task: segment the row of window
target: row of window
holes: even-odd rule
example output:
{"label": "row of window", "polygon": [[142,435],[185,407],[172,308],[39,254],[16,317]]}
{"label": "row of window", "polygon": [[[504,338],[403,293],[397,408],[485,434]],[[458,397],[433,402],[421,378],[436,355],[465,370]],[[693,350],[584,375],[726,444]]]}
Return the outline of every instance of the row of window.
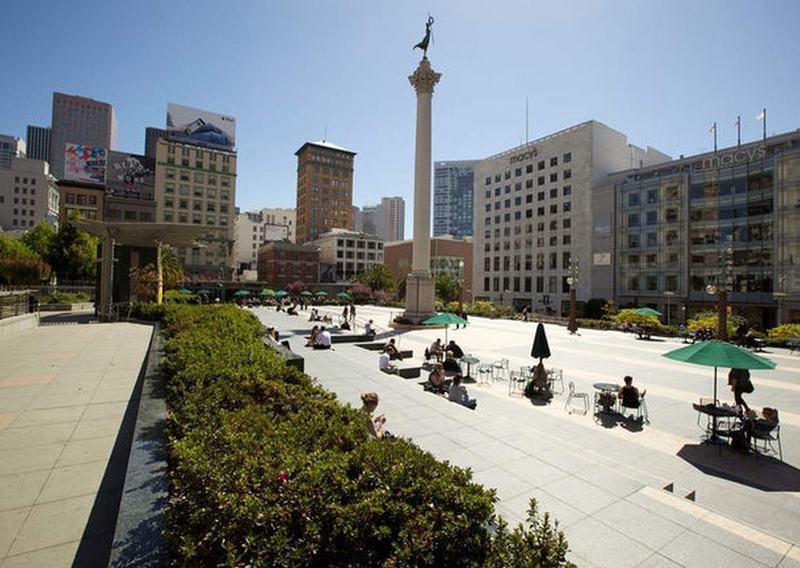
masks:
{"label": "row of window", "polygon": [[36,185],[36,178],[30,178],[30,180],[26,177],[20,178],[19,176],[15,176],[15,183],[20,183],[21,178],[22,179],[21,183],[26,184],[30,183],[32,185]]}
{"label": "row of window", "polygon": [[[522,255],[506,256],[502,256],[502,270],[507,271],[511,270],[513,259],[513,270],[517,272],[521,270],[529,271],[533,270],[534,263],[532,254],[526,254],[523,259]],[[497,272],[501,270],[501,256],[494,256],[493,258],[487,257],[484,260],[484,271],[488,272],[493,271]],[[551,271],[559,269],[558,262],[559,255],[556,251],[549,253],[549,262],[548,267]],[[542,251],[536,254],[535,270],[545,270],[545,255]],[[562,263],[561,268],[568,269],[571,261],[571,253],[567,251],[561,253],[561,257]]]}
{"label": "row of window", "polygon": [[[532,293],[532,277],[502,277],[502,287],[500,277],[484,277],[483,287],[485,292],[502,292],[507,291]],[[558,293],[558,288],[559,276],[549,276],[547,282],[547,293]],[[544,276],[537,276],[535,281],[536,285],[536,293],[545,293],[545,284]],[[561,292],[565,294],[569,292],[570,286],[568,282],[568,276],[565,275],[560,277],[561,285]]]}
{"label": "row of window", "polygon": [[[484,235],[484,239],[496,238],[500,238],[501,234],[500,228],[495,228],[494,233],[489,229],[485,230]],[[571,228],[571,217],[566,217],[561,219],[562,228],[566,230]],[[551,219],[549,222],[549,230],[554,231],[558,229],[558,219]],[[511,236],[511,227],[503,227],[502,234],[505,238]],[[541,221],[537,223],[537,232],[545,232],[545,222]],[[522,225],[515,225],[513,228],[514,235],[520,235],[522,232]],[[533,232],[533,224],[526,224],[526,230],[525,232],[529,234]]]}
{"label": "row of window", "polygon": [[[173,169],[167,169],[165,173],[165,178],[168,180],[176,180],[177,177],[182,182],[189,182],[191,179],[194,183],[201,184],[206,183],[204,184],[211,186],[216,186],[217,184],[218,176],[204,173],[202,172],[196,172],[190,177],[190,172],[182,170],[178,172]],[[231,188],[231,178],[227,176],[219,176],[219,183],[220,187],[227,188]]]}
{"label": "row of window", "polygon": [[381,253],[369,252],[365,253],[363,252],[345,251],[337,250],[337,258],[341,258],[354,259],[352,258],[361,259],[374,260],[383,261],[383,254]]}
{"label": "row of window", "polygon": [[[509,194],[513,191],[511,184],[507,184],[502,188],[498,186],[493,191],[489,189],[485,190],[484,195],[487,200],[493,196],[498,197],[504,194]],[[513,188],[515,192],[523,190],[522,182],[516,182]],[[529,179],[525,181],[525,189],[533,189],[533,180]],[[571,170],[565,170],[563,174],[563,180],[571,179]],[[564,195],[571,195],[571,185],[568,185],[563,187]],[[553,187],[550,191],[550,197],[554,198],[558,196],[558,189]],[[545,179],[543,176],[538,178],[537,182],[537,186],[545,185]],[[557,174],[551,174],[550,183],[558,183]],[[544,200],[544,192],[542,192],[539,199]]]}
{"label": "row of window", "polygon": [[[214,151],[207,151],[202,148],[198,147],[191,148],[187,146],[181,146],[181,157],[190,157],[193,149],[196,160],[202,160],[206,154],[211,162],[217,162],[218,153]],[[174,155],[176,148],[175,144],[168,143],[167,151],[169,155]],[[222,164],[228,164],[231,160],[231,155],[223,153],[222,155]]]}
{"label": "row of window", "polygon": [[[501,248],[501,243],[497,240],[493,246],[487,242],[484,246],[484,252],[499,251]],[[549,235],[547,244],[550,246],[558,246],[559,239],[557,235]],[[565,234],[561,236],[561,245],[571,245],[571,234]],[[539,236],[536,240],[536,246],[540,248],[545,246],[545,236]],[[533,238],[525,238],[524,248],[529,249],[533,247]],[[520,239],[513,240],[513,250],[518,250],[522,248],[522,243]],[[512,243],[509,241],[504,241],[502,244],[502,250],[510,250]]]}
{"label": "row of window", "polygon": [[[503,207],[507,208],[511,207],[512,199],[508,198],[507,199],[485,204],[485,211],[489,212],[493,206],[496,211]],[[566,197],[571,196],[571,186],[564,186],[562,189],[563,196]],[[513,204],[517,206],[523,205],[522,196],[518,196],[513,199]],[[552,188],[549,193],[550,198],[558,198],[558,188]],[[546,192],[542,191],[537,193],[537,201],[544,201],[545,199]],[[533,194],[527,194],[525,197],[525,203],[533,203]]]}
{"label": "row of window", "polygon": [[[206,201],[206,206],[205,210],[208,212],[216,212],[218,208],[220,214],[228,214],[228,203],[223,203],[217,204],[216,202]],[[195,211],[202,211],[204,202],[199,200],[193,200],[191,209]],[[184,210],[189,209],[189,199],[178,199],[178,203],[177,207]],[[171,197],[165,197],[164,202],[164,206],[168,208],[175,208],[175,200]]]}
{"label": "row of window", "polygon": [[[21,191],[19,187],[15,186],[14,191],[15,194],[28,194],[29,192],[27,187],[23,187],[22,186]],[[35,196],[36,192],[36,188],[31,187],[30,190],[30,194]]]}
{"label": "row of window", "polygon": [[[494,224],[500,224],[502,222],[511,222],[511,213],[506,213],[502,215],[494,215]],[[564,202],[562,205],[562,210],[565,214],[571,211],[571,202]],[[558,204],[551,204],[549,207],[549,214],[558,214]],[[536,216],[540,217],[545,215],[546,208],[544,206],[538,207]],[[512,218],[517,221],[522,219],[522,211],[515,211]],[[525,212],[525,218],[533,218],[533,209],[527,209]],[[485,217],[484,222],[485,226],[488,226],[492,224],[492,217]]]}
{"label": "row of window", "polygon": [[[195,161],[195,168],[199,169],[207,169],[213,172],[216,172],[216,164],[210,163],[207,168],[203,166],[205,165],[200,161]],[[180,161],[180,165],[184,167],[191,167],[189,159],[185,158]],[[168,156],[166,161],[168,165],[176,165],[176,159],[172,156]],[[230,166],[227,164],[223,164],[221,167],[221,173],[230,173]]]}
{"label": "row of window", "polygon": [[[197,225],[216,225],[217,221],[220,226],[228,226],[228,218],[224,216],[217,217],[208,215],[205,218],[205,224],[201,213],[193,213],[191,219],[191,223]],[[178,212],[177,217],[173,211],[164,211],[163,216],[164,222],[176,222],[176,218],[178,223],[187,224],[190,222],[189,214],[184,212]]]}
{"label": "row of window", "polygon": [[365,249],[363,248],[383,250],[383,243],[381,242],[350,239],[337,239],[337,246],[340,247],[354,248]]}
{"label": "row of window", "polygon": [[[562,159],[562,163],[571,163],[571,153],[563,153]],[[549,160],[550,167],[558,167],[558,157],[551,157]],[[541,171],[545,169],[546,160],[539,160],[537,164],[537,170]],[[517,177],[523,175],[523,169],[520,167],[514,170],[514,176]],[[533,173],[533,164],[528,164],[525,169],[525,173],[528,174]],[[511,178],[512,173],[511,170],[506,170],[502,177],[507,180]],[[492,177],[488,175],[485,179],[485,185],[491,185],[492,181]],[[495,174],[494,179],[495,183],[501,181],[501,174]]]}
{"label": "row of window", "polygon": [[22,209],[14,208],[13,211],[13,215],[16,216],[29,216],[33,217],[35,215],[35,211],[33,210]]}
{"label": "row of window", "polygon": [[65,192],[65,203],[68,204],[86,205],[91,206],[97,206],[97,195],[88,195],[80,193],[76,194],[72,192]]}
{"label": "row of window", "polygon": [[12,221],[12,225],[15,226],[23,227],[27,226],[32,227],[35,225],[35,220],[31,218],[32,219],[21,219],[13,218]]}
{"label": "row of window", "polygon": [[[210,199],[216,199],[217,195],[217,190],[214,188],[207,188],[205,189],[201,186],[195,186],[191,189],[189,185],[182,184],[178,186],[178,195],[183,196],[189,196],[190,192],[194,197],[206,197]],[[219,192],[219,198],[223,201],[229,201],[230,197],[230,191],[226,189],[221,189]],[[170,195],[175,194],[175,186],[172,184],[165,184],[165,194]]]}

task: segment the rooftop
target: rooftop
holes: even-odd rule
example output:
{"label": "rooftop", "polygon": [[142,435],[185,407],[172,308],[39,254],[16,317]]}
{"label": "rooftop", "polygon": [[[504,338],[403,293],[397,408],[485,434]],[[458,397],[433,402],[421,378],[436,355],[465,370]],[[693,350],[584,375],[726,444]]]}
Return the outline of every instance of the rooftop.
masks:
{"label": "rooftop", "polygon": [[356,156],[356,152],[343,147],[332,143],[325,140],[320,140],[316,141],[310,141],[306,142],[297,150],[296,155],[303,151],[304,148],[309,145],[316,146],[333,150],[351,154]]}

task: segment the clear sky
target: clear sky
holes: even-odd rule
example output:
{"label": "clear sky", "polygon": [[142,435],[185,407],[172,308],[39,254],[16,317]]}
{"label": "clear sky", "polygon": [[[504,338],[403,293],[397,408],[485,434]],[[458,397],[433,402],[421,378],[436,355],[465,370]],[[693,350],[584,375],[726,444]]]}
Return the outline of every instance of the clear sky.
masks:
{"label": "clear sky", "polygon": [[710,124],[717,120],[720,146],[735,144],[735,116],[741,113],[744,140],[756,139],[762,131],[754,116],[766,106],[769,133],[800,129],[800,0],[677,0],[428,1],[364,1],[170,0],[76,4],[54,1],[4,1],[0,26],[3,49],[0,86],[0,132],[24,137],[26,124],[49,125],[53,90],[83,95],[114,104],[118,127],[118,148],[143,153],[145,126],[164,126],[167,101],[176,102],[236,116],[239,157],[237,205],[244,208],[295,206],[295,152],[304,141],[324,138],[356,151],[354,204],[376,203],[384,194],[405,196],[408,215],[413,192],[414,92],[407,79],[421,56],[410,47],[421,39],[429,11],[435,17],[434,42],[428,53],[434,69],[444,74],[433,99],[433,160],[481,158],[519,144],[524,135],[524,100],[529,97],[531,139],[592,118],[624,132],[635,145],[650,145],[677,157],[711,149]]}

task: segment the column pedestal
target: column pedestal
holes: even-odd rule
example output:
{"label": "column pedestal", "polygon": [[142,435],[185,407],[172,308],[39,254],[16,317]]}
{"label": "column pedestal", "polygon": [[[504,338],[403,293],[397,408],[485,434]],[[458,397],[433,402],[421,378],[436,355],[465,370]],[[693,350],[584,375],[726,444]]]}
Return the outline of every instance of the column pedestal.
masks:
{"label": "column pedestal", "polygon": [[408,323],[416,325],[435,314],[434,298],[435,296],[434,283],[430,275],[422,274],[408,274],[406,281],[406,309],[403,315],[403,319]]}

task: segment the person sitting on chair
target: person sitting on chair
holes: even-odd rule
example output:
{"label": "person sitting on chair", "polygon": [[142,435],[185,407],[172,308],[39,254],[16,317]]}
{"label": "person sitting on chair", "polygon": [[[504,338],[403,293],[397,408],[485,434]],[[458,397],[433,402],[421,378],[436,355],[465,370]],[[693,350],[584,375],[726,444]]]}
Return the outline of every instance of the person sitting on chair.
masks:
{"label": "person sitting on chair", "polygon": [[340,329],[345,330],[350,330],[351,328],[349,322],[346,320],[345,320],[341,323],[340,328]]}
{"label": "person sitting on chair", "polygon": [[394,359],[403,360],[396,346],[394,337],[384,346],[382,351],[388,355],[390,359]]}
{"label": "person sitting on chair", "polygon": [[305,346],[308,347],[313,347],[315,344],[318,336],[320,332],[319,326],[315,325],[311,330],[310,334],[307,339]]}
{"label": "person sitting on chair", "polygon": [[452,351],[447,351],[445,359],[443,363],[443,368],[446,373],[451,373],[460,375],[462,374],[462,370],[458,362],[454,357]]}
{"label": "person sitting on chair", "polygon": [[647,392],[642,390],[641,395],[637,388],[632,385],[633,379],[631,376],[624,376],[624,385],[619,389],[618,394],[619,399],[623,407],[637,409],[641,404],[641,397]]}
{"label": "person sitting on chair", "polygon": [[436,357],[437,361],[441,361],[443,353],[443,348],[442,343],[440,339],[436,339],[433,343],[429,348],[429,353],[431,357]]}
{"label": "person sitting on chair", "polygon": [[430,373],[428,379],[428,383],[425,388],[431,392],[437,394],[445,394],[445,375],[442,364],[437,362],[434,365],[433,369]]}
{"label": "person sitting on chair", "polygon": [[743,428],[746,438],[747,448],[750,449],[754,432],[758,434],[766,434],[773,430],[778,425],[778,413],[774,408],[764,407],[760,418],[755,411],[748,409],[746,412],[746,420],[744,421]]}
{"label": "person sitting on chair", "polygon": [[332,344],[330,332],[328,332],[324,326],[322,326],[316,339],[313,348],[316,349],[331,349]]}
{"label": "person sitting on chair", "polygon": [[454,357],[457,359],[463,358],[464,354],[463,350],[458,346],[454,340],[450,340],[447,346],[447,351],[452,352]]}
{"label": "person sitting on chair", "polygon": [[390,363],[390,357],[388,353],[384,352],[380,354],[379,361],[379,370],[385,373],[390,374],[395,374],[398,372],[398,368],[394,365]]}
{"label": "person sitting on chair", "polygon": [[462,378],[461,374],[456,374],[449,389],[448,398],[450,401],[455,402],[474,410],[476,407],[477,403],[476,399],[469,398],[466,387],[462,383],[463,378]]}

